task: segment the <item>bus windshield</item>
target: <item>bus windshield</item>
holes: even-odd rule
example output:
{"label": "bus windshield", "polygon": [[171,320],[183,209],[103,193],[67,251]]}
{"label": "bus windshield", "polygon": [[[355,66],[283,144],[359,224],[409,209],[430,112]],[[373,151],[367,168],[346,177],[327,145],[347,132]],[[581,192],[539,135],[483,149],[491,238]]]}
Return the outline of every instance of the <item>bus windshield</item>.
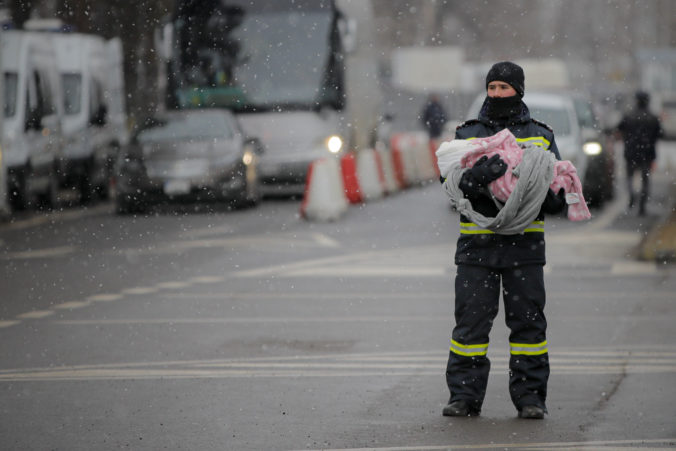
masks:
{"label": "bus windshield", "polygon": [[216,6],[212,13],[206,15],[203,9],[194,13],[187,9],[174,21],[177,37],[178,69],[169,73],[177,79],[174,84],[176,105],[180,108],[199,107],[225,107],[242,111],[263,111],[277,108],[294,109],[315,109],[327,104],[337,106],[342,103],[342,65],[338,64],[339,44],[334,28],[334,14],[327,2],[307,2],[309,6],[304,7],[303,2],[273,0],[266,2],[243,2],[238,6],[233,6],[233,2],[227,2],[228,6]]}

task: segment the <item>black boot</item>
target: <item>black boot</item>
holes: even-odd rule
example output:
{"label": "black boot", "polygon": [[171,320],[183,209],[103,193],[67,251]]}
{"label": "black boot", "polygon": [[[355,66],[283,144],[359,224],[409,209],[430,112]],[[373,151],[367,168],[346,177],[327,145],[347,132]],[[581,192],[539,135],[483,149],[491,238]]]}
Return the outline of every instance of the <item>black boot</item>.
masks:
{"label": "black boot", "polygon": [[472,408],[468,402],[464,400],[459,400],[451,402],[446,406],[445,406],[442,412],[443,416],[477,416],[481,413],[479,410]]}
{"label": "black boot", "polygon": [[519,418],[530,419],[543,419],[545,413],[544,409],[538,406],[532,405],[528,405],[530,406],[525,406],[519,411],[518,416]]}

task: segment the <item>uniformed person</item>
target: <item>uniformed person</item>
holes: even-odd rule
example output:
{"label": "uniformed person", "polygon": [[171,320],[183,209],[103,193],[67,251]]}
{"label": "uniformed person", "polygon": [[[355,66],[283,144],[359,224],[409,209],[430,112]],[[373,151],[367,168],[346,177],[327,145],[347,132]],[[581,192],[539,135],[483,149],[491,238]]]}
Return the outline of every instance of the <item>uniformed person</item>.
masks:
{"label": "uniformed person", "polygon": [[636,108],[624,115],[618,127],[624,142],[624,155],[626,166],[627,185],[629,196],[629,210],[634,206],[636,196],[633,186],[633,179],[636,172],[641,173],[641,188],[639,200],[639,216],[646,215],[646,206],[650,190],[650,175],[653,163],[656,159],[656,141],[663,137],[663,131],[659,119],[649,111],[650,98],[648,93],[639,90],[636,94]]}
{"label": "uniformed person", "polygon": [[[538,217],[523,233],[516,235],[502,235],[481,229],[462,216],[455,258],[457,273],[455,281],[455,326],[453,330],[446,376],[451,398],[443,411],[444,416],[474,416],[480,413],[485,394],[490,366],[487,354],[491,327],[498,312],[501,283],[507,325],[510,330],[509,391],[519,417],[541,419],[547,411],[545,403],[549,373],[548,349],[546,335],[544,269],[545,262],[544,213],[559,213],[566,207],[563,190],[553,193],[550,189]],[[521,67],[511,62],[501,62],[492,66],[486,77],[487,96],[477,119],[468,121],[457,127],[455,139],[468,139],[491,136],[508,127],[519,143],[536,145],[560,158],[552,128],[530,117],[529,109],[522,100],[524,93],[524,74]],[[495,217],[499,211],[486,186],[505,173],[506,165],[497,155],[489,159],[483,158],[462,175],[460,187],[476,211],[488,217]]]}

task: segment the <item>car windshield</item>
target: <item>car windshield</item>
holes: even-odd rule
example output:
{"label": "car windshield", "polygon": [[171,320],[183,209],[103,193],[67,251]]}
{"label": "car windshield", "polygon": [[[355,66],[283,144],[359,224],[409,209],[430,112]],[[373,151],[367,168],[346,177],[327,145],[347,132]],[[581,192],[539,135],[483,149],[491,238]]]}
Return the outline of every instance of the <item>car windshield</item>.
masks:
{"label": "car windshield", "polygon": [[233,126],[226,115],[219,114],[190,114],[166,118],[157,121],[156,125],[142,131],[138,135],[138,142],[145,143],[152,141],[181,141],[222,139],[231,138],[234,133]]}
{"label": "car windshield", "polygon": [[13,117],[16,113],[17,92],[17,88],[18,78],[16,73],[10,72],[6,72],[4,75],[5,90],[4,91],[4,117]]}
{"label": "car windshield", "polygon": [[539,121],[546,123],[551,127],[556,135],[569,135],[572,133],[572,129],[569,114],[565,109],[534,105],[535,104],[528,104],[531,116]]}
{"label": "car windshield", "polygon": [[80,74],[63,74],[62,78],[64,97],[64,108],[65,114],[70,115],[78,114],[81,110],[82,86],[82,78]]}

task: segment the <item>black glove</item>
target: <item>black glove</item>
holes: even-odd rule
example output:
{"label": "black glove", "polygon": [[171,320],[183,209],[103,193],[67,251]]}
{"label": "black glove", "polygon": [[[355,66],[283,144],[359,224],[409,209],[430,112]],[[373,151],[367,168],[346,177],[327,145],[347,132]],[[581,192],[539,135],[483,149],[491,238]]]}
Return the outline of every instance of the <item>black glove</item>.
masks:
{"label": "black glove", "polygon": [[470,171],[474,179],[479,185],[484,186],[488,185],[489,183],[505,174],[508,165],[496,154],[489,158],[485,155],[478,159]]}
{"label": "black glove", "polygon": [[543,212],[550,214],[556,214],[562,212],[566,206],[565,193],[564,189],[562,188],[555,194],[550,188],[544,201],[542,207]]}

